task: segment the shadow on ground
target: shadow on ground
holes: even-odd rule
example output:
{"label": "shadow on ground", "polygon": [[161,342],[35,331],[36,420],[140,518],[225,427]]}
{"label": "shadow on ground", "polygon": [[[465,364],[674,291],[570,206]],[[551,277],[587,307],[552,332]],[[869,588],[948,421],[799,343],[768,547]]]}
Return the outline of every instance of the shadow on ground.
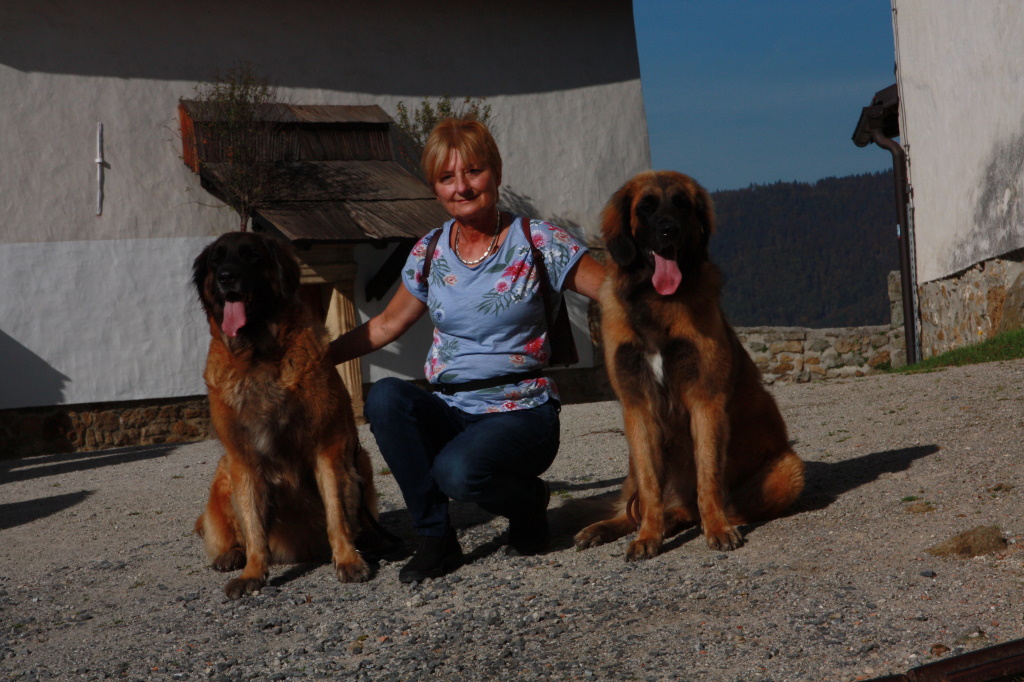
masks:
{"label": "shadow on ground", "polygon": [[159,446],[143,446],[111,450],[67,453],[4,460],[0,460],[0,484],[9,483],[129,463],[167,456],[176,449],[179,445],[163,445]]}
{"label": "shadow on ground", "polygon": [[92,495],[91,491],[82,490],[82,491],[18,502],[14,503],[0,504],[0,530],[5,530],[46,517],[77,505]]}

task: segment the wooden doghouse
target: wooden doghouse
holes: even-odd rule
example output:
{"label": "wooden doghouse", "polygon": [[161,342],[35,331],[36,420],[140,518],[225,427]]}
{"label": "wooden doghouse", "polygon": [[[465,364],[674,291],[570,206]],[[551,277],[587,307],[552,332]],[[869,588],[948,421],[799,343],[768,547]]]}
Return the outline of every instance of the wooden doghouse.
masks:
{"label": "wooden doghouse", "polygon": [[[353,257],[354,246],[367,243],[382,246],[402,242],[379,271],[368,277],[367,299],[380,298],[395,281],[412,242],[449,218],[426,183],[417,174],[418,157],[407,139],[379,106],[303,105],[270,104],[259,107],[243,133],[249,154],[261,164],[261,195],[253,205],[253,230],[269,232],[292,242],[303,264],[303,295],[321,312],[332,337],[356,326],[355,287],[358,266]],[[233,146],[238,140],[218,130],[218,115],[213,107],[185,99],[178,105],[185,164],[200,176],[202,187],[223,200],[231,190],[234,169]],[[362,372],[358,359],[338,368],[351,395],[358,418],[362,415]]]}

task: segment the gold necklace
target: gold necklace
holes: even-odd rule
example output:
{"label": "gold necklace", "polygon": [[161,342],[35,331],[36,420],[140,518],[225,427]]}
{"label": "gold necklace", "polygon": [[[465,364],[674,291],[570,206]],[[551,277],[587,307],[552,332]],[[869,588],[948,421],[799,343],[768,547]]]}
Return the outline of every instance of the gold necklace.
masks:
{"label": "gold necklace", "polygon": [[459,252],[459,245],[461,233],[461,223],[457,228],[454,245],[454,251],[459,260],[466,265],[475,265],[480,263],[490,255],[496,244],[501,227],[501,215],[499,210],[497,218],[497,224],[491,241],[487,249],[482,256],[475,260],[469,261],[463,258]]}

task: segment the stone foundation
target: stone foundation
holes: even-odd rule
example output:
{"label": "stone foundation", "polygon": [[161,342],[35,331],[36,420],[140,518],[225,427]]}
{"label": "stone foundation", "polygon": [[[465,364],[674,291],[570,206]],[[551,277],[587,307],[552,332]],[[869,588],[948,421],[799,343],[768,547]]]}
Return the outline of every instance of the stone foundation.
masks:
{"label": "stone foundation", "polygon": [[197,441],[212,437],[210,426],[208,405],[205,396],[187,398],[13,409],[0,411],[0,459],[66,452],[103,450],[120,447]]}
{"label": "stone foundation", "polygon": [[918,285],[918,300],[921,324],[921,358],[928,358],[956,348],[981,342],[1003,332],[1024,327],[1024,265],[1021,251],[1004,257],[985,261],[953,277]]}
{"label": "stone foundation", "polygon": [[867,327],[820,329],[773,327],[759,327],[737,328],[736,332],[748,353],[761,371],[765,383],[786,382],[806,382],[825,379],[859,377],[880,372],[885,366],[900,367],[907,364],[903,328],[884,325]]}

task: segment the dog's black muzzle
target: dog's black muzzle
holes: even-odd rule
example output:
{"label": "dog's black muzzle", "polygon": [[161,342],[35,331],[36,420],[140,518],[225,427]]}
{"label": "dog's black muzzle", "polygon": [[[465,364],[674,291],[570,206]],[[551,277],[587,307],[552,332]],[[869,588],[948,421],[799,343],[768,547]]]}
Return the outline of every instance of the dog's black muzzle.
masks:
{"label": "dog's black muzzle", "polygon": [[215,275],[217,286],[221,294],[227,298],[236,300],[243,294],[243,285],[244,275],[243,270],[239,264],[228,262],[224,262],[219,265],[216,271]]}

